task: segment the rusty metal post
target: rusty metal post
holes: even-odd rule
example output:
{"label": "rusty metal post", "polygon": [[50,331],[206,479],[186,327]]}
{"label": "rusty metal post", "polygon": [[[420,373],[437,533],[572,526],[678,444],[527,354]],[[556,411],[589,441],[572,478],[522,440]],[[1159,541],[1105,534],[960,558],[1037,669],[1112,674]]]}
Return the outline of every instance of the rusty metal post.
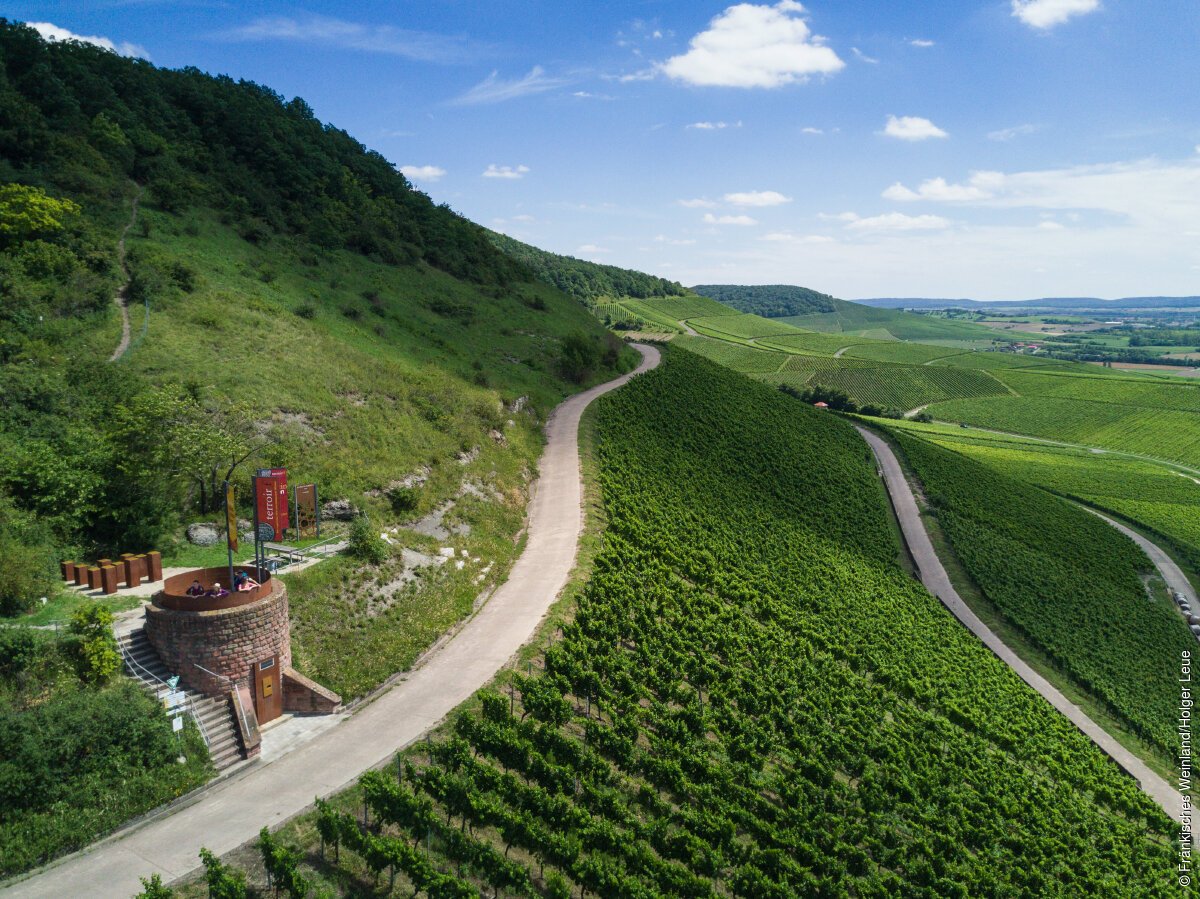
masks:
{"label": "rusty metal post", "polygon": [[76,586],[85,586],[87,582],[87,570],[88,566],[85,564],[78,564],[75,566],[74,577],[74,582]]}
{"label": "rusty metal post", "polygon": [[140,574],[136,558],[128,557],[123,559],[123,568],[124,580],[127,587],[132,588],[139,586],[140,582]]}
{"label": "rusty metal post", "polygon": [[100,574],[100,568],[95,566],[87,568],[87,585],[90,590],[99,590],[101,585]]}
{"label": "rusty metal post", "polygon": [[163,580],[161,553],[158,551],[152,551],[146,555],[148,572],[147,573],[147,579],[151,582],[155,582]]}
{"label": "rusty metal post", "polygon": [[117,593],[117,588],[119,577],[118,568],[110,564],[101,568],[101,586],[102,592],[106,595],[112,595]]}
{"label": "rusty metal post", "polygon": [[74,576],[74,561],[60,561],[60,567],[61,575],[63,580],[69,582],[73,580]]}

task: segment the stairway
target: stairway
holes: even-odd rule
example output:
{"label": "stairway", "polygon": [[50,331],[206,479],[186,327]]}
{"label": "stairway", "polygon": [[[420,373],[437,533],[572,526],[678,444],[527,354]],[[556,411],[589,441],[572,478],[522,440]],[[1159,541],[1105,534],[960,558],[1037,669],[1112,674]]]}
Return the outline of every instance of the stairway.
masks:
{"label": "stairway", "polygon": [[[178,689],[186,695],[208,744],[211,759],[218,772],[241,760],[243,755],[228,696],[208,696],[182,686]],[[123,660],[126,673],[157,699],[162,699],[168,690],[167,681],[174,673],[167,670],[140,626],[116,637]]]}

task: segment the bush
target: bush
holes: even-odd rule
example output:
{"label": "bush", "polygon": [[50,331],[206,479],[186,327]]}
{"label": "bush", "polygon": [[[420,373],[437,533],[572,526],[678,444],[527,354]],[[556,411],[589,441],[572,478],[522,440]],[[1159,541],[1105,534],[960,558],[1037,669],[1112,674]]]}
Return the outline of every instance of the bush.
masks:
{"label": "bush", "polygon": [[0,567],[0,615],[13,616],[29,611],[40,597],[52,595],[57,588],[58,581],[55,561],[56,547],[40,527],[28,516],[18,512],[8,499],[0,494],[0,559],[4,560]]}
{"label": "bush", "polygon": [[414,511],[419,504],[420,492],[418,488],[398,486],[391,489],[386,493],[394,513],[403,514]]}
{"label": "bush", "polygon": [[133,899],[174,899],[175,895],[174,891],[163,884],[160,875],[154,874],[149,879],[145,878],[139,878],[143,886],[143,891],[137,894]]}
{"label": "bush", "polygon": [[85,683],[94,685],[106,683],[116,672],[120,665],[120,658],[112,628],[113,615],[109,609],[100,605],[85,605],[76,610],[71,619],[70,630],[75,639],[74,651],[78,676]]}
{"label": "bush", "polygon": [[382,538],[378,530],[372,523],[369,517],[365,513],[352,520],[349,531],[349,554],[355,558],[375,564],[381,564],[389,555],[389,546]]}

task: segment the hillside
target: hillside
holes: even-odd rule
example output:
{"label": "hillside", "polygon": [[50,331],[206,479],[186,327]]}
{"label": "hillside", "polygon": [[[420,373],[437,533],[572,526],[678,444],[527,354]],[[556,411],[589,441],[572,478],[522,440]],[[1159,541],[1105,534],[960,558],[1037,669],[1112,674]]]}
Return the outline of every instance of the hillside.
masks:
{"label": "hillside", "polygon": [[[494,248],[483,230],[413,189],[387,160],[267,88],[193,70],[169,71],[83,43],[45,43],[29,28],[0,21],[0,515],[0,614],[4,624],[61,622],[77,607],[99,614],[104,604],[60,593],[56,562],[159,548],[167,564],[220,564],[225,549],[193,547],[182,538],[183,524],[219,520],[221,481],[234,482],[242,518],[250,518],[250,474],[259,466],[286,466],[292,483],[317,483],[322,501],[341,500],[368,518],[369,559],[345,555],[288,578],[294,667],[352,699],[409,665],[427,645],[469,612],[479,594],[504,576],[515,554],[546,415],[563,396],[630,366],[634,357],[579,304]],[[188,736],[190,767],[178,766],[169,722],[158,704],[130,702],[106,625],[89,620],[78,633],[38,632],[0,665],[1,853],[6,874],[85,843],[126,818],[190,788],[210,774],[202,744]],[[45,745],[58,731],[96,734],[99,774],[65,756],[75,744]],[[446,545],[471,562],[458,567],[427,564]],[[78,654],[88,638],[97,641],[96,671]],[[121,293],[127,301],[130,342],[122,342]],[[345,534],[346,524],[327,520],[325,535]],[[41,595],[51,601],[27,617]]]}
{"label": "hillside", "polygon": [[716,300],[739,311],[769,317],[783,317],[834,312],[837,301],[832,297],[804,287],[789,285],[749,286],[745,285],[697,285],[691,288],[696,293]]}
{"label": "hillside", "polygon": [[843,333],[874,339],[914,341],[995,341],[1000,335],[990,329],[970,323],[936,319],[901,311],[842,300],[802,287],[787,285],[753,286],[729,285],[698,285],[691,289],[697,293],[717,300],[739,311],[779,319],[801,329],[830,333]]}
{"label": "hillside", "polygon": [[591,306],[601,298],[616,299],[624,298],[643,299],[653,297],[685,296],[689,292],[678,283],[637,271],[583,260],[542,250],[497,232],[488,232],[489,238],[498,249],[533,273],[541,280]]}
{"label": "hillside", "polygon": [[607,531],[576,615],[528,673],[509,675],[430,744],[413,747],[399,761],[280,834],[316,859],[316,831],[340,848],[339,862],[303,865],[321,883],[362,890],[392,863],[402,891],[438,882],[457,894],[741,896],[850,895],[1096,895],[1119,881],[1130,895],[1169,896],[1161,871],[1173,863],[1173,824],[1103,754],[958,625],[944,607],[895,567],[888,507],[868,451],[847,423],[671,347],[663,366],[601,402],[597,423]]}

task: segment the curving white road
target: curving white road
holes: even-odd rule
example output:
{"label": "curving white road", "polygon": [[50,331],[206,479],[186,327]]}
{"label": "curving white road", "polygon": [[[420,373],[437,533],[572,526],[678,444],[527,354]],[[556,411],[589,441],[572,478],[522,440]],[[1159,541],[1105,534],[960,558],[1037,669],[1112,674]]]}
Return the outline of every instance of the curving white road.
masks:
{"label": "curving white road", "polygon": [[314,798],[337,792],[433,727],[495,675],[530,637],[565,584],[574,565],[583,522],[582,491],[578,449],[578,428],[582,412],[597,397],[623,385],[633,376],[658,366],[661,354],[653,346],[636,345],[644,359],[632,373],[567,399],[556,408],[546,425],[547,441],[530,507],[526,547],[506,581],[471,620],[406,679],[339,725],[272,763],[255,766],[201,794],[196,802],[74,855],[2,891],[5,897],[78,897],[126,899],[141,889],[139,878],[157,873],[168,883],[196,869],[201,846],[223,855],[256,836],[263,825],[274,826],[310,807]]}
{"label": "curving white road", "polygon": [[925,529],[911,488],[890,445],[875,433],[856,425],[877,459],[905,539],[925,587],[932,593],[973,633],[1020,677],[1074,724],[1139,784],[1144,793],[1152,799],[1174,820],[1181,820],[1182,795],[1117,741],[1018,656],[978,618],[953,587]]}

